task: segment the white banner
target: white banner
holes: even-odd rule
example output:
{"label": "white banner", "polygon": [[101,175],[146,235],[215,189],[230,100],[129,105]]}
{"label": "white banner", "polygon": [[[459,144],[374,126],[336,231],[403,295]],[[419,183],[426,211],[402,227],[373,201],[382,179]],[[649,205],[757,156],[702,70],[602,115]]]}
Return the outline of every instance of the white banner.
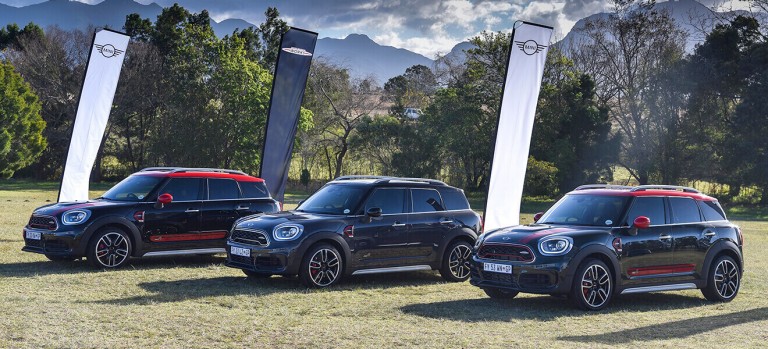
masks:
{"label": "white banner", "polygon": [[513,31],[508,67],[502,98],[488,194],[484,218],[484,231],[490,231],[495,229],[519,224],[519,215],[534,118],[545,63],[552,31],[551,27],[524,22]]}
{"label": "white banner", "polygon": [[101,30],[95,34],[79,103],[59,195],[59,202],[84,201],[88,200],[90,175],[105,131],[122,65],[129,40],[129,36],[108,30]]}

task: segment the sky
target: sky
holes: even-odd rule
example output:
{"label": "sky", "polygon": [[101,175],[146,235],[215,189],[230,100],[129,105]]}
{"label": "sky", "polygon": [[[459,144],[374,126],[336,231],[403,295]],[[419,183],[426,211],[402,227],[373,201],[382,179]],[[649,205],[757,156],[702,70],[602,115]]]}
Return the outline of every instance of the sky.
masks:
{"label": "sky", "polygon": [[[269,6],[276,7],[289,25],[318,32],[321,37],[343,38],[350,34],[357,33],[367,35],[379,44],[407,49],[432,58],[438,53],[448,53],[454,45],[485,31],[511,31],[515,21],[521,20],[554,26],[556,38],[563,38],[578,20],[595,13],[611,11],[610,0],[443,0],[135,0],[141,4],[157,3],[162,6],[169,6],[176,2],[195,13],[206,8],[214,20],[219,21],[230,18],[240,18],[255,24],[263,22],[265,9]],[[710,7],[714,5],[729,8],[746,8],[746,2],[742,0],[701,0],[703,4]],[[18,7],[41,2],[44,0],[0,0],[0,3]],[[76,0],[85,3],[99,3],[104,0]]]}

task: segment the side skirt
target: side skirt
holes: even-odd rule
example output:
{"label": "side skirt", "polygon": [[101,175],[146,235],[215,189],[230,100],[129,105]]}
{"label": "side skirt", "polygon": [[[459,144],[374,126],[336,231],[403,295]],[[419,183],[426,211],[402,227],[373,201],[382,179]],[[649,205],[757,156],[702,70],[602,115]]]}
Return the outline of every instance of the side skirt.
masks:
{"label": "side skirt", "polygon": [[143,257],[158,256],[186,255],[193,254],[209,254],[226,253],[226,249],[222,248],[210,248],[206,249],[195,249],[183,250],[161,251],[149,252],[141,256]]}
{"label": "side skirt", "polygon": [[352,275],[357,275],[374,274],[383,273],[402,272],[415,271],[432,270],[432,267],[428,265],[415,265],[413,266],[392,267],[382,268],[364,269],[358,270],[353,272]]}
{"label": "side skirt", "polygon": [[637,287],[627,288],[621,291],[621,294],[627,294],[642,293],[651,292],[670,291],[690,289],[694,289],[698,288],[696,284],[692,283],[681,283],[679,284],[671,284],[667,285],[651,286]]}

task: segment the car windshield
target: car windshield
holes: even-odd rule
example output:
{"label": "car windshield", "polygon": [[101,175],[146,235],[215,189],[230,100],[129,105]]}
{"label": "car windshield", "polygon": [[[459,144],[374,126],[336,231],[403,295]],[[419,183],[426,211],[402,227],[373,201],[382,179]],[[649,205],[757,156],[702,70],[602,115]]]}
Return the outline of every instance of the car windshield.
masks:
{"label": "car windshield", "polygon": [[308,198],[300,205],[295,209],[298,211],[314,213],[343,215],[350,214],[359,204],[367,188],[358,186],[346,185],[327,185]]}
{"label": "car windshield", "polygon": [[629,196],[601,195],[577,194],[568,194],[560,200],[541,217],[537,223],[546,224],[558,224],[588,226],[615,226],[620,224],[621,213],[624,211],[629,200]]}
{"label": "car windshield", "polygon": [[141,175],[133,175],[128,177],[114,186],[102,195],[101,198],[117,201],[142,201],[163,178],[161,177]]}

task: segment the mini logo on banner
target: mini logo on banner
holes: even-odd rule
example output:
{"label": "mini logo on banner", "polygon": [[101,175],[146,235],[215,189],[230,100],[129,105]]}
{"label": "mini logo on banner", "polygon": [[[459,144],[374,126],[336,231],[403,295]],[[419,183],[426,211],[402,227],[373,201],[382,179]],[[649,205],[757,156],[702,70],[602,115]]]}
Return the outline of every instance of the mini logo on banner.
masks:
{"label": "mini logo on banner", "polygon": [[109,44],[104,45],[94,44],[94,45],[97,49],[104,57],[109,58],[115,57],[118,56],[124,52],[123,50],[119,50],[114,47],[113,45]]}
{"label": "mini logo on banner", "polygon": [[282,50],[289,53],[298,55],[303,56],[312,56],[312,53],[309,52],[301,48],[291,47],[289,48],[282,48]]}
{"label": "mini logo on banner", "polygon": [[539,45],[536,41],[532,40],[528,40],[524,42],[522,41],[516,41],[517,46],[527,55],[533,55],[540,52],[548,46],[544,45]]}

